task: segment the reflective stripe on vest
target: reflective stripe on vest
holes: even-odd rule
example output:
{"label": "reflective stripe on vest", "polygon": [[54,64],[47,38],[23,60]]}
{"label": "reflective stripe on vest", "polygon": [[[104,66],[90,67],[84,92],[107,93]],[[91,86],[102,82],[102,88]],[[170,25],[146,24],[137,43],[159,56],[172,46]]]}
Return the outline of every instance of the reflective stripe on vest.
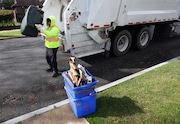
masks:
{"label": "reflective stripe on vest", "polygon": [[58,42],[59,38],[46,38],[47,41],[52,42]]}

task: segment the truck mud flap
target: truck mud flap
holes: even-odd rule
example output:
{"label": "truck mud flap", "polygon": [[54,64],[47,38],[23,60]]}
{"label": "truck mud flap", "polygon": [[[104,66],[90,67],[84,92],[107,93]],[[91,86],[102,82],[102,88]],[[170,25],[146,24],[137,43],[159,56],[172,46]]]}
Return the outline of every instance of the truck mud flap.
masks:
{"label": "truck mud flap", "polygon": [[38,31],[35,26],[35,24],[42,24],[43,18],[43,16],[44,12],[40,10],[35,6],[31,5],[32,6],[29,6],[25,15],[21,23],[21,28],[20,26],[21,32],[22,34],[27,36],[36,37],[38,36]]}

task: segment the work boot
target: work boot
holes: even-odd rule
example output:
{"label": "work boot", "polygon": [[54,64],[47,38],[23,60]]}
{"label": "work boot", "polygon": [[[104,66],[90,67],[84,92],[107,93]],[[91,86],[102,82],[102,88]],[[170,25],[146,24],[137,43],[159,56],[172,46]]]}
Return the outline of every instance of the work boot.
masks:
{"label": "work boot", "polygon": [[53,73],[52,77],[58,77],[60,75],[58,74],[60,73],[56,72],[54,73]]}
{"label": "work boot", "polygon": [[51,68],[45,70],[48,72],[53,72],[53,69]]}

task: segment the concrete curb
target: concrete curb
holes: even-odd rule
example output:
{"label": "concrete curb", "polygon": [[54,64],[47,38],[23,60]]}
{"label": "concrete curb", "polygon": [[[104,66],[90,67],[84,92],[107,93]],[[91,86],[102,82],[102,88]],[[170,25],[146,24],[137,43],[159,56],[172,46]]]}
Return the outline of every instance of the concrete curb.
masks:
{"label": "concrete curb", "polygon": [[[20,116],[9,120],[2,123],[3,124],[10,124],[17,123],[21,121],[23,121],[32,117],[42,114],[46,112],[62,106],[69,103],[69,100],[67,99],[65,100],[64,100],[60,102],[54,104],[43,108],[37,110],[26,114]],[[150,71],[154,69],[162,66],[169,63],[170,62],[174,60],[180,60],[180,56],[177,57],[172,59],[171,59],[167,61],[151,67],[144,70],[131,75],[115,81],[106,85],[99,87],[95,89],[97,91],[95,92],[100,92],[114,86],[122,83],[126,81],[141,75]]]}
{"label": "concrete curb", "polygon": [[17,38],[25,38],[27,36],[21,36],[17,37],[13,37],[3,38],[1,39],[0,37],[0,40],[4,40]]}
{"label": "concrete curb", "polygon": [[69,103],[69,100],[67,99],[62,101],[48,106],[34,111],[20,116],[9,120],[2,123],[3,124],[10,124],[17,123],[21,121],[23,121],[30,118],[41,114],[51,110],[55,108],[60,107],[64,105]]}

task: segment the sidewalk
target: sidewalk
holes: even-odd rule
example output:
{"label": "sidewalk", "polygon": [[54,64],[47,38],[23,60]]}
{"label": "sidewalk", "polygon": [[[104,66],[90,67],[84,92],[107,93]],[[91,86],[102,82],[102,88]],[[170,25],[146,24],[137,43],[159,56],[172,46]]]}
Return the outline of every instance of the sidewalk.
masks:
{"label": "sidewalk", "polygon": [[69,104],[69,100],[67,99],[62,101],[61,101],[52,105],[45,107],[35,111],[22,115],[18,117],[14,118],[2,123],[3,124],[16,124],[14,123],[23,124],[89,124],[86,119],[82,117],[83,118],[76,118]]}
{"label": "sidewalk", "polygon": [[64,105],[58,108],[56,108],[43,114],[39,115],[36,116],[26,120],[21,123],[25,124],[89,124],[86,120],[85,118],[77,118],[75,117],[73,112],[70,107],[69,104],[65,104],[67,105]]}

